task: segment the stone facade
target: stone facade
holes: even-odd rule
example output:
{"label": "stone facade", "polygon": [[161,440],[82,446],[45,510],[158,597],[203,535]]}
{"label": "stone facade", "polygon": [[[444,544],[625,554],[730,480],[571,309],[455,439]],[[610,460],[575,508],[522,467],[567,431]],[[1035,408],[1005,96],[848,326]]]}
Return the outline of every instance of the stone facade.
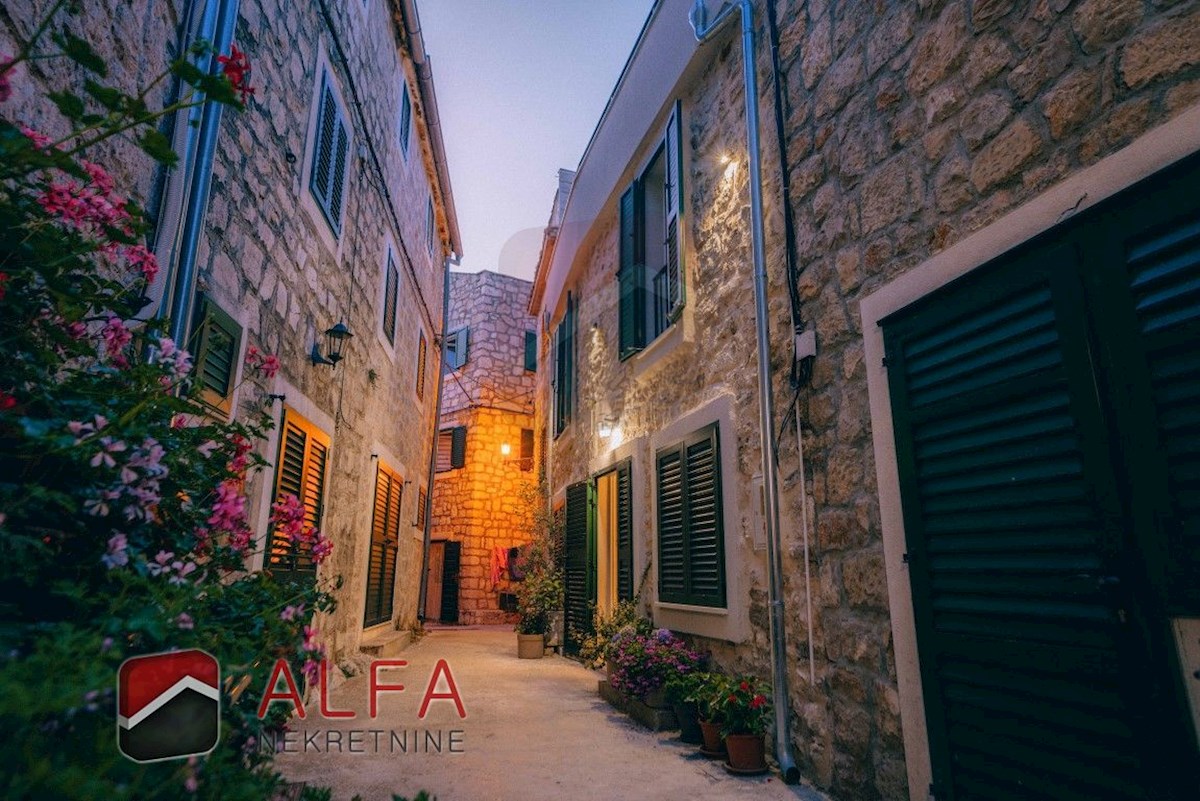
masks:
{"label": "stone facade", "polygon": [[[801,320],[816,331],[818,350],[809,381],[794,399],[803,430],[804,486],[794,423],[780,437],[781,513],[793,752],[806,776],[841,799],[907,799],[912,775],[906,763],[887,574],[904,566],[885,564],[859,303],[871,292],[1184,111],[1200,98],[1200,9],[1193,3],[1110,0],[926,0],[916,3],[782,1],[776,4],[780,36],[781,88]],[[704,420],[720,420],[726,455],[725,489],[726,567],[741,589],[730,595],[727,627],[714,629],[655,601],[654,569],[643,599],[657,623],[695,634],[725,668],[769,675],[765,556],[757,547],[750,488],[760,463],[740,39],[729,32],[694,58],[665,102],[683,100],[687,305],[677,328],[630,360],[617,359],[617,197],[655,143],[651,127],[621,173],[613,169],[608,199],[578,250],[553,261],[569,266],[561,295],[549,292],[537,310],[558,324],[567,289],[578,299],[578,401],[574,420],[549,448],[551,497],[627,455],[634,459],[635,525],[644,564],[654,565],[653,450]],[[783,199],[765,2],[755,2],[774,392],[779,417],[790,407],[791,323],[784,263]],[[611,414],[620,420],[617,441],[597,436],[595,420]],[[805,589],[803,505],[811,522],[810,585]],[[655,14],[680,13],[680,3],[659,2],[646,29],[655,36]],[[541,385],[539,421],[550,420],[552,388]],[[576,179],[576,191],[589,180],[587,155]],[[805,612],[812,597],[812,630]]]}
{"label": "stone facade", "polygon": [[[239,416],[273,403],[277,424],[286,413],[300,415],[330,439],[321,522],[335,549],[319,571],[322,582],[341,576],[337,610],[318,623],[333,659],[353,656],[363,636],[364,600],[377,460],[404,480],[392,619],[380,629],[406,629],[416,623],[417,590],[422,563],[422,532],[415,526],[417,487],[425,483],[434,434],[435,392],[415,393],[419,341],[433,342],[439,334],[444,258],[459,247],[448,183],[439,178],[440,142],[425,123],[428,109],[412,53],[424,51],[406,32],[404,19],[414,11],[401,0],[345,3],[244,0],[239,6],[234,43],[249,55],[255,92],[244,111],[224,110],[218,135],[210,195],[198,248],[196,288],[243,328],[236,366],[249,345],[278,355],[282,368],[273,380],[259,383],[248,375],[235,375],[232,407]],[[113,80],[131,90],[160,73],[187,17],[187,2],[86,2],[76,27],[110,64]],[[350,138],[341,229],[336,234],[316,204],[309,186],[317,106],[323,72],[339,94]],[[180,179],[177,171],[157,185],[158,173],[139,152],[119,144],[114,150],[117,175],[154,209],[156,186],[169,188]],[[309,356],[314,343],[325,349],[323,332],[341,320],[353,334],[337,367],[314,365]],[[265,538],[275,470],[267,469],[251,480],[249,519]],[[386,268],[389,251],[399,271],[394,342],[383,331]],[[159,220],[161,282],[171,274],[175,255],[169,239],[179,220]],[[37,11],[52,3],[10,4],[0,19],[24,32]],[[411,139],[405,154],[399,141],[401,93],[407,85],[412,105]],[[273,465],[280,448],[278,429],[260,452]],[[436,376],[438,354],[431,348],[426,373]],[[428,233],[427,215],[430,202],[436,213],[432,236]],[[19,103],[29,97],[18,83]]]}
{"label": "stone facade", "polygon": [[532,504],[536,485],[535,458],[521,459],[522,431],[533,432],[533,392],[535,373],[525,370],[525,334],[536,329],[536,321],[525,312],[530,294],[530,282],[490,271],[451,274],[449,331],[468,329],[468,356],[465,365],[446,374],[441,425],[443,431],[459,426],[466,427],[465,466],[437,473],[434,488],[431,539],[462,542],[459,581],[459,622],[467,624],[513,623],[515,616],[500,609],[500,594],[516,591],[506,572],[492,582],[493,551],[522,545],[530,540]]}

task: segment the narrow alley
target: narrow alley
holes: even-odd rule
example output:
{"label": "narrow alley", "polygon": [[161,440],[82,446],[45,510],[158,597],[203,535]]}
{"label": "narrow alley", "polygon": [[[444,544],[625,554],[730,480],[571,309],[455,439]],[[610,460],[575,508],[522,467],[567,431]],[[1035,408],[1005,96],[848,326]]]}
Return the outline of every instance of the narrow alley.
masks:
{"label": "narrow alley", "polygon": [[[564,658],[549,655],[539,660],[518,660],[511,626],[487,626],[435,630],[396,656],[408,666],[379,672],[379,685],[403,683],[404,692],[380,692],[377,719],[369,719],[369,677],[364,672],[330,691],[329,708],[356,712],[356,717],[331,720],[321,717],[318,699],[312,703],[304,720],[295,720],[285,753],[278,754],[277,765],[288,780],[335,788],[334,801],[347,801],[357,794],[367,801],[390,801],[393,793],[411,799],[422,789],[444,801],[455,799],[545,801],[561,799],[804,799],[816,801],[822,796],[802,786],[786,787],[775,774],[747,778],[729,775],[720,762],[702,758],[693,746],[680,743],[675,732],[650,733],[607,705],[597,694],[598,674]],[[432,700],[425,720],[417,719],[425,689],[439,659],[447,662],[467,713],[461,720],[452,700]],[[354,738],[354,754],[349,746],[354,729],[365,733]]]}

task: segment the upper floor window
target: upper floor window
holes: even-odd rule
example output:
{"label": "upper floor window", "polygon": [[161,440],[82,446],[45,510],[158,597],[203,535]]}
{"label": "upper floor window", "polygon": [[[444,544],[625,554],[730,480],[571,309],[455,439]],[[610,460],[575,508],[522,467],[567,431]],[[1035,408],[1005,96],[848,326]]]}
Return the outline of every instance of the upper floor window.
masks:
{"label": "upper floor window", "polygon": [[619,356],[623,359],[638,352],[664,332],[678,317],[684,305],[684,273],[680,240],[680,228],[684,198],[681,138],[681,105],[677,100],[660,142],[645,167],[621,196],[619,203]]}
{"label": "upper floor window", "polygon": [[399,273],[392,254],[389,248],[387,255],[385,271],[382,323],[382,330],[389,344],[394,345],[395,340],[397,317]]}
{"label": "upper floor window", "polygon": [[538,344],[536,331],[526,331],[524,345],[524,370],[531,372],[535,372],[537,368],[537,346]]}
{"label": "upper floor window", "polygon": [[201,296],[189,347],[196,357],[193,375],[200,385],[200,397],[205,404],[228,417],[231,411],[233,391],[237,381],[238,355],[240,351],[242,327],[208,297]]}
{"label": "upper floor window", "polygon": [[435,236],[435,218],[433,202],[431,196],[427,202],[427,210],[425,228],[425,233],[428,251],[432,254],[434,252]]}
{"label": "upper floor window", "polygon": [[342,223],[346,177],[348,170],[350,135],[348,122],[333,87],[330,73],[326,71],[321,74],[320,95],[310,173],[310,191],[336,235],[340,233]]}
{"label": "upper floor window", "polygon": [[440,429],[437,444],[437,451],[435,468],[436,472],[444,472],[465,467],[466,427],[462,426]]}
{"label": "upper floor window", "polygon": [[409,151],[412,117],[412,105],[407,82],[401,82],[401,94],[399,122],[398,129],[399,141],[402,154],[407,159]]}
{"label": "upper floor window", "polygon": [[423,328],[419,332],[417,355],[415,392],[419,400],[423,400],[424,394],[426,365],[427,359],[427,342]]}
{"label": "upper floor window", "polygon": [[444,370],[454,370],[462,367],[468,362],[469,346],[469,327],[462,327],[448,334],[446,341],[446,361],[444,365]]}
{"label": "upper floor window", "polygon": [[553,348],[555,361],[555,369],[552,379],[554,386],[554,432],[555,436],[561,433],[570,422],[573,414],[575,402],[575,351],[576,303],[572,294],[568,292],[566,311],[555,331]]}

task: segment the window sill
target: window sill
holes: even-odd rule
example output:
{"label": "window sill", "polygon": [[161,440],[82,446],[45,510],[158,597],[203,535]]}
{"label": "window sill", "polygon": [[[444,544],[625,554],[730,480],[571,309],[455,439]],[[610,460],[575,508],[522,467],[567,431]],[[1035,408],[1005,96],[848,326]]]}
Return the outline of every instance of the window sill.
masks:
{"label": "window sill", "polygon": [[662,334],[642,350],[626,360],[632,367],[635,380],[651,373],[660,366],[665,360],[679,345],[685,341],[684,329],[681,316]]}
{"label": "window sill", "polygon": [[707,607],[669,602],[655,602],[653,606],[655,624],[676,631],[733,643],[745,642],[749,635],[744,613],[725,607]]}
{"label": "window sill", "polygon": [[659,609],[675,611],[692,614],[701,614],[717,616],[728,616],[729,612],[728,607],[712,607],[674,602],[660,602],[655,603]]}

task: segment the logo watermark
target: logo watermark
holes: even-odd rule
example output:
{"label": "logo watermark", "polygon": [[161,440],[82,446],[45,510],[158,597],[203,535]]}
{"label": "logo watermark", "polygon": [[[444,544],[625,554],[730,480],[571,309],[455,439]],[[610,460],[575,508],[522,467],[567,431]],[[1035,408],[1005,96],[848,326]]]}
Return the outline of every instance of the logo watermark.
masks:
{"label": "logo watermark", "polygon": [[213,656],[201,650],[186,650],[133,657],[123,662],[118,671],[118,699],[117,738],[119,750],[130,759],[139,762],[151,762],[206,754],[215,748],[219,739],[220,719],[219,664]]}

